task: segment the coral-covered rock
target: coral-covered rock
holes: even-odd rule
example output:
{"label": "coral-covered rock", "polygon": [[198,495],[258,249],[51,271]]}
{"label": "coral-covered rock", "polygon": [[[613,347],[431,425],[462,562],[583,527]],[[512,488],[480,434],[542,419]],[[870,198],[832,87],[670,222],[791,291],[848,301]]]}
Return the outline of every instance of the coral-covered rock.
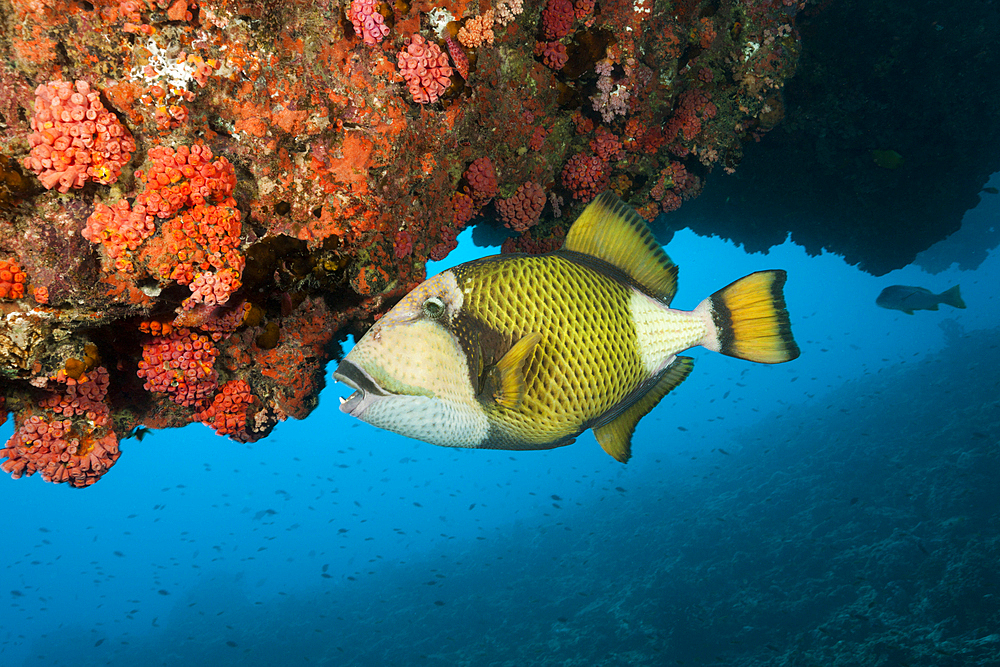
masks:
{"label": "coral-covered rock", "polygon": [[285,415],[303,419],[314,407],[318,390],[324,386],[325,349],[330,345],[335,331],[330,325],[336,317],[321,300],[307,299],[285,318],[286,326],[281,327],[278,343],[269,349],[257,351],[257,362],[260,366],[262,375],[276,382],[274,405],[284,419]]}
{"label": "coral-covered rock", "polygon": [[[427,261],[447,258],[463,228],[494,212],[519,235],[504,242],[504,251],[538,252],[559,248],[566,229],[588,199],[611,186],[638,209],[651,214],[697,195],[711,169],[736,167],[742,142],[756,139],[782,119],[781,88],[800,52],[794,18],[801,3],[675,3],[671,11],[651,10],[651,2],[596,4],[590,0],[550,0],[526,12],[522,0],[503,0],[485,5],[374,2],[298,3],[200,1],[80,2],[13,2],[0,39],[0,257],[0,399],[14,414],[16,427],[5,469],[17,474],[46,470],[47,478],[88,485],[117,458],[117,437],[140,425],[163,429],[201,420],[238,441],[263,438],[280,419],[308,415],[341,339],[362,333],[385,309],[423,279]],[[60,372],[81,385],[107,375],[107,423],[55,408],[72,391]],[[75,437],[77,449],[63,468],[47,466],[68,451]],[[89,463],[68,465],[83,450]]]}

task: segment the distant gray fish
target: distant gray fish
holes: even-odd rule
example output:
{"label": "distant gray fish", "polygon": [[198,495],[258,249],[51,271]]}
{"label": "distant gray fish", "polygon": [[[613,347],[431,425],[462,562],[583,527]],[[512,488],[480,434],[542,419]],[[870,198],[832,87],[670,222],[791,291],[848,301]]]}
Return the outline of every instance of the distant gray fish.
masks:
{"label": "distant gray fish", "polygon": [[943,303],[961,309],[967,308],[960,294],[960,286],[957,285],[939,294],[935,294],[925,288],[912,286],[893,285],[884,289],[876,299],[876,304],[882,308],[899,310],[912,315],[915,310],[938,310],[938,304]]}

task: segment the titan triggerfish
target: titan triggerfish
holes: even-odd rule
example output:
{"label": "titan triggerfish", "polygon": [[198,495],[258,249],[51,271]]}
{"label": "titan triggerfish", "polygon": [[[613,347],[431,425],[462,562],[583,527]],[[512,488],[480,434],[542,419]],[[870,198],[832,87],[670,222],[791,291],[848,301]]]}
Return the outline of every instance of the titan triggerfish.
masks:
{"label": "titan triggerfish", "polygon": [[782,290],[787,275],[781,270],[760,271],[746,276],[702,301],[692,312],[670,308],[677,286],[677,269],[637,213],[609,192],[594,199],[571,227],[561,250],[543,255],[505,254],[464,263],[422,282],[373,325],[341,362],[333,376],[355,390],[341,405],[341,410],[377,427],[440,446],[521,450],[546,449],[569,444],[590,428],[605,451],[622,463],[630,459],[632,434],[638,421],[692,372],[693,359],[678,353],[698,345],[733,357],[769,364],[793,360],[800,354],[792,336]]}

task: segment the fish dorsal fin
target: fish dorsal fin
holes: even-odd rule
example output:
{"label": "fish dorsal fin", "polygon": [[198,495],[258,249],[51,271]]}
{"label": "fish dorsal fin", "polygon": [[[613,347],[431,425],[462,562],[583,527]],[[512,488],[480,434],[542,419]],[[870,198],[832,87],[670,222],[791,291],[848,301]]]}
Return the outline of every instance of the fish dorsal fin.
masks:
{"label": "fish dorsal fin", "polygon": [[526,390],[525,368],[542,336],[535,331],[520,338],[487,373],[485,380],[483,392],[486,398],[507,409],[514,409],[520,404],[524,397]]}
{"label": "fish dorsal fin", "polygon": [[618,268],[653,296],[669,304],[675,294],[677,286],[677,268],[654,238],[643,218],[612,192],[604,192],[590,203],[571,227],[566,238],[564,249],[596,257]]}
{"label": "fish dorsal fin", "polygon": [[631,456],[631,438],[638,421],[652,410],[663,397],[687,378],[693,367],[694,360],[689,357],[678,357],[667,368],[656,383],[648,392],[608,424],[594,429],[595,436],[603,449],[610,455],[621,463],[626,463]]}

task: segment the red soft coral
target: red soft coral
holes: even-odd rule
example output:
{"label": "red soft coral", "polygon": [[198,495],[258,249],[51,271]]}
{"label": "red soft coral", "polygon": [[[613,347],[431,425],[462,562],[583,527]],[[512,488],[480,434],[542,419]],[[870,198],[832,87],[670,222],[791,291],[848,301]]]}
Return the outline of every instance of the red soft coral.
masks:
{"label": "red soft coral", "polygon": [[498,194],[498,182],[496,172],[493,164],[489,157],[480,157],[472,162],[464,174],[468,185],[468,193],[472,198],[476,208],[480,208],[486,204]]}
{"label": "red soft coral", "polygon": [[516,190],[511,198],[496,200],[496,206],[500,216],[504,221],[505,226],[521,233],[525,232],[537,223],[547,200],[543,187],[537,183],[527,182]]}
{"label": "red soft coral", "polygon": [[597,156],[578,154],[568,160],[562,172],[561,177],[563,185],[570,191],[574,198],[587,202],[609,186],[610,180],[606,168],[606,163]]}

